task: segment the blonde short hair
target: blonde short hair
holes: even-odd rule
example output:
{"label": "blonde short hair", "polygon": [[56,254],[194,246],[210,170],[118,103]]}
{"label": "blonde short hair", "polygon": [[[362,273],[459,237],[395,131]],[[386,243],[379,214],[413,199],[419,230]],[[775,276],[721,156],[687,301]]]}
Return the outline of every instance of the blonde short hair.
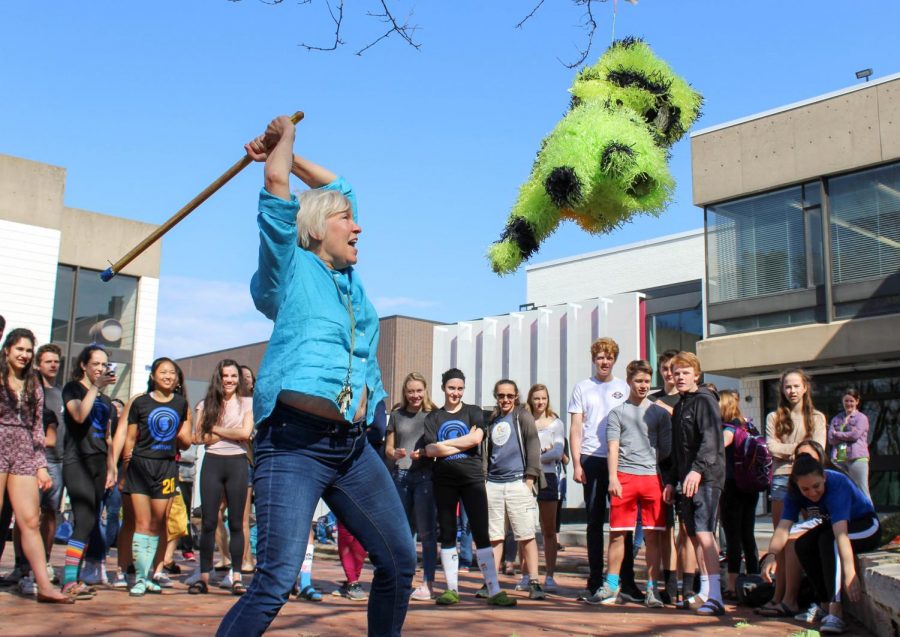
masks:
{"label": "blonde short hair", "polygon": [[340,192],[332,189],[311,189],[298,194],[299,208],[296,218],[298,238],[298,246],[308,250],[313,240],[320,240],[324,239],[326,221],[329,217],[352,209],[350,201]]}

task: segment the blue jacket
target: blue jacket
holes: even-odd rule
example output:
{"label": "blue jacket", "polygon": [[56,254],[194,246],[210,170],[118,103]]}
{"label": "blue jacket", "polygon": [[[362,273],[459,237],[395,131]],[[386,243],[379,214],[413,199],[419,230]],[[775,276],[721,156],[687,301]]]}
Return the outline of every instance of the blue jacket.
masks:
{"label": "blue jacket", "polygon": [[[372,422],[376,405],[386,397],[376,356],[379,334],[379,319],[352,267],[332,271],[318,256],[298,246],[296,218],[300,203],[293,194],[290,201],[279,199],[264,189],[260,193],[258,223],[260,230],[259,267],[251,281],[251,294],[257,309],[275,322],[274,329],[262,361],[254,391],[254,420],[258,424],[273,412],[280,390],[291,390],[336,401],[347,373],[351,322],[346,303],[349,294],[355,319],[351,384],[353,399],[344,415],[349,421],[357,411],[364,388],[369,390],[366,423]],[[348,183],[339,178],[322,188],[340,190],[351,202],[355,221],[357,217],[356,197]]]}

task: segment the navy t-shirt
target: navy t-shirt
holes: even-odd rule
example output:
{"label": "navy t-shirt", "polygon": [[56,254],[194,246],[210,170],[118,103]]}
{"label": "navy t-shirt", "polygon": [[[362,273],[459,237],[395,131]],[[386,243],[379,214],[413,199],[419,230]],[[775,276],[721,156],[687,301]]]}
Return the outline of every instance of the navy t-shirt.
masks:
{"label": "navy t-shirt", "polygon": [[488,467],[488,480],[492,482],[512,482],[523,478],[525,469],[516,424],[514,423],[515,411],[511,411],[508,415],[497,418],[491,425],[488,430],[490,438],[490,455]]}
{"label": "navy t-shirt", "polygon": [[[98,394],[94,402],[90,413],[84,423],[75,421],[66,406],[64,410],[64,421],[66,429],[65,442],[64,463],[75,462],[80,457],[103,454],[107,454],[106,436],[109,429],[111,414],[115,413],[109,397],[103,394]],[[65,385],[62,391],[63,405],[67,406],[70,401],[76,400],[83,401],[89,390],[79,381],[71,381]]]}
{"label": "navy t-shirt", "polygon": [[814,502],[802,496],[796,498],[789,492],[785,502],[782,518],[797,522],[799,517],[800,509],[817,509],[824,515],[830,517],[831,523],[860,519],[874,513],[874,507],[872,503],[855,484],[850,478],[841,472],[825,469],[825,490],[823,496],[818,502]]}
{"label": "navy t-shirt", "polygon": [[[484,417],[481,409],[472,405],[463,405],[459,412],[451,413],[442,408],[429,412],[425,419],[425,431],[421,441],[424,446],[434,443],[462,437],[476,427],[484,430]],[[447,484],[461,486],[485,480],[480,445],[476,445],[468,450],[448,456],[435,459],[434,480]]]}
{"label": "navy t-shirt", "polygon": [[128,424],[138,426],[138,438],[132,453],[141,457],[153,459],[174,459],[177,453],[176,436],[187,415],[187,402],[181,394],[174,394],[169,402],[159,402],[149,394],[143,394],[133,400],[128,417]]}

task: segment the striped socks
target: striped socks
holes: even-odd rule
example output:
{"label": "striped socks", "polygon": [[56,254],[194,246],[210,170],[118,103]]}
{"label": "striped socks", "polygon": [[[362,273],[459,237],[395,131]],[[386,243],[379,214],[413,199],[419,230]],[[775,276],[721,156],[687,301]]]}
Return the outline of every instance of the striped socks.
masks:
{"label": "striped socks", "polygon": [[65,557],[65,563],[63,577],[63,586],[72,582],[76,582],[78,578],[80,564],[85,550],[85,543],[70,539],[67,545]]}
{"label": "striped socks", "polygon": [[307,546],[305,557],[301,567],[299,578],[299,586],[301,591],[312,585],[311,577],[314,552],[314,542],[309,542]]}

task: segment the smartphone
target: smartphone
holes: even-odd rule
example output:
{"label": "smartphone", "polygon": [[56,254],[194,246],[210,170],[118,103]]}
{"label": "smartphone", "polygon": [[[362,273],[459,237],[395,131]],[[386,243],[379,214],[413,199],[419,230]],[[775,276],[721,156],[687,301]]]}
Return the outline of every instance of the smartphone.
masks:
{"label": "smartphone", "polygon": [[117,363],[113,362],[109,362],[105,364],[106,370],[106,374],[112,376],[116,375]]}

